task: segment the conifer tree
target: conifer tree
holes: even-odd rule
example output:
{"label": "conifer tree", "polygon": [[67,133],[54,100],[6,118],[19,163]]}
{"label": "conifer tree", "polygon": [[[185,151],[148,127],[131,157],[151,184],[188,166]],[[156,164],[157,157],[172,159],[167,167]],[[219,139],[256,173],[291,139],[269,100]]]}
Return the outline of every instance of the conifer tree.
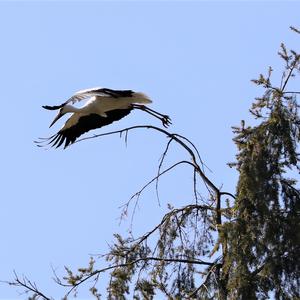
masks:
{"label": "conifer tree", "polygon": [[270,66],[267,77],[261,74],[258,80],[252,80],[257,86],[262,86],[265,90],[262,97],[256,98],[250,111],[258,121],[258,126],[233,128],[236,135],[234,139],[239,151],[236,166],[239,173],[239,179],[236,192],[237,198],[234,207],[235,220],[225,225],[223,230],[227,240],[227,253],[223,260],[223,276],[227,283],[227,296],[231,299],[269,299],[269,292],[273,290],[276,299],[295,299],[300,297],[299,291],[300,287],[300,224],[299,220],[300,208],[300,195],[295,178],[299,173],[299,155],[298,151],[300,135],[300,121],[298,113],[297,92],[288,91],[288,83],[299,69],[299,54],[292,50],[289,53],[283,43],[279,54],[286,64],[279,86],[274,84],[271,77],[273,71]]}

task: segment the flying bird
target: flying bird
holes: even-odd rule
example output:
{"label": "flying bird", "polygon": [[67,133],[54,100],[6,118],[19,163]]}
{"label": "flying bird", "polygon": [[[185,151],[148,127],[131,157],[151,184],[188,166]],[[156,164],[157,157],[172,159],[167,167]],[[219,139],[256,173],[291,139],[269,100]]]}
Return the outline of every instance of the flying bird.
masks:
{"label": "flying bird", "polygon": [[[152,101],[148,96],[142,93],[129,90],[116,90],[105,88],[98,88],[87,89],[76,92],[75,94],[61,105],[53,106],[44,106],[42,107],[48,110],[60,110],[50,125],[50,127],[64,115],[71,112],[72,114],[59,131],[48,138],[41,138],[37,143],[41,146],[46,144],[57,148],[63,145],[65,148],[76,141],[76,139],[84,133],[90,130],[102,127],[110,124],[121,119],[129,114],[132,110],[137,109],[144,111],[157,118],[161,121],[164,127],[170,126],[171,122],[169,116],[161,114],[144,105],[152,103]],[[89,100],[80,108],[71,105],[84,100]]]}

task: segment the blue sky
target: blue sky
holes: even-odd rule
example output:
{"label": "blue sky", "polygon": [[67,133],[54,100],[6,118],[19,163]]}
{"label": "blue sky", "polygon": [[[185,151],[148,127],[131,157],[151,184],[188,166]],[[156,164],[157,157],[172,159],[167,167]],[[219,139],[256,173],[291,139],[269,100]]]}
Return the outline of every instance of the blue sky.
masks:
{"label": "blue sky", "polygon": [[[198,147],[203,159],[212,171],[210,178],[225,191],[234,192],[237,176],[235,171],[227,167],[226,163],[234,160],[236,150],[232,140],[231,126],[239,124],[241,119],[249,120],[248,109],[254,97],[260,95],[260,90],[249,82],[270,65],[279,73],[282,66],[277,54],[280,42],[299,50],[299,38],[288,29],[290,25],[299,26],[300,3],[284,1],[280,2],[187,2],[145,2],[72,1],[25,2],[1,1],[0,8],[1,118],[1,190],[0,231],[2,243],[0,254],[0,280],[10,280],[14,270],[34,280],[47,293],[59,298],[63,293],[52,281],[51,265],[62,275],[64,264],[73,268],[87,265],[89,253],[105,253],[114,232],[126,233],[130,223],[127,219],[119,225],[120,206],[149,179],[156,174],[157,163],[166,142],[165,138],[149,131],[138,131],[130,133],[127,148],[124,141],[114,136],[77,143],[66,150],[42,150],[32,143],[37,137],[52,135],[61,125],[48,129],[54,114],[41,108],[44,104],[57,105],[80,89],[97,86],[143,91],[153,99],[152,108],[170,115],[173,122],[170,131],[182,134],[191,139]],[[191,185],[192,175],[184,166],[161,180],[161,207],[158,206],[153,187],[147,190],[141,199],[134,225],[136,235],[151,229],[166,211],[167,202],[179,207],[192,201]],[[138,124],[150,124],[160,126],[159,122],[138,110],[109,128],[100,129],[97,133]],[[0,299],[25,299],[15,289],[0,284]],[[175,146],[167,164],[186,157]],[[88,297],[83,292],[79,297]]]}

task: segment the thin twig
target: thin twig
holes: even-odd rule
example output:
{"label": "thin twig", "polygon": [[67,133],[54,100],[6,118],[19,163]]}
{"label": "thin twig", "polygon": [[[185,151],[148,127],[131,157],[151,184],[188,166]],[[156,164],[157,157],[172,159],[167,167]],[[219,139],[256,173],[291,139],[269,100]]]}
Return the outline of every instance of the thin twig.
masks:
{"label": "thin twig", "polygon": [[[130,202],[135,198],[138,200],[143,191],[150,185],[159,178],[163,175],[167,173],[176,167],[181,164],[186,164],[190,165],[194,167],[192,163],[188,161],[181,161],[174,164],[168,168],[163,171],[159,174],[146,183],[139,191],[132,195],[130,199],[123,205],[122,205],[124,213],[124,214],[128,214],[125,212],[127,212]],[[136,202],[135,207],[136,209],[137,204]]]}
{"label": "thin twig", "polygon": [[[169,140],[163,153],[161,157],[160,162],[158,168],[157,175],[160,174],[162,166],[168,152],[170,145],[173,140],[174,139],[169,139]],[[159,205],[160,205],[160,201],[159,197],[158,188],[159,179],[157,176],[156,183],[156,193]]]}
{"label": "thin twig", "polygon": [[40,297],[45,300],[53,300],[53,298],[50,298],[46,296],[46,295],[39,291],[35,282],[30,281],[27,277],[23,277],[22,281],[21,279],[20,279],[15,271],[12,272],[14,272],[15,280],[14,282],[5,282],[8,284],[14,286],[19,286],[29,291],[33,292],[36,296]]}

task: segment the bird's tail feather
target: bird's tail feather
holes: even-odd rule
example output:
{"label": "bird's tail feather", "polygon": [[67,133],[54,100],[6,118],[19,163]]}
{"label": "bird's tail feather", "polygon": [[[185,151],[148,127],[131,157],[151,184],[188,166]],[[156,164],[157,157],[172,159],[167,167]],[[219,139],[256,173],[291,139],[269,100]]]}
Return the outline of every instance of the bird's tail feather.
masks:
{"label": "bird's tail feather", "polygon": [[138,103],[147,104],[152,103],[152,100],[146,95],[142,93],[136,92],[136,94],[135,92],[133,96],[134,100],[134,103]]}

